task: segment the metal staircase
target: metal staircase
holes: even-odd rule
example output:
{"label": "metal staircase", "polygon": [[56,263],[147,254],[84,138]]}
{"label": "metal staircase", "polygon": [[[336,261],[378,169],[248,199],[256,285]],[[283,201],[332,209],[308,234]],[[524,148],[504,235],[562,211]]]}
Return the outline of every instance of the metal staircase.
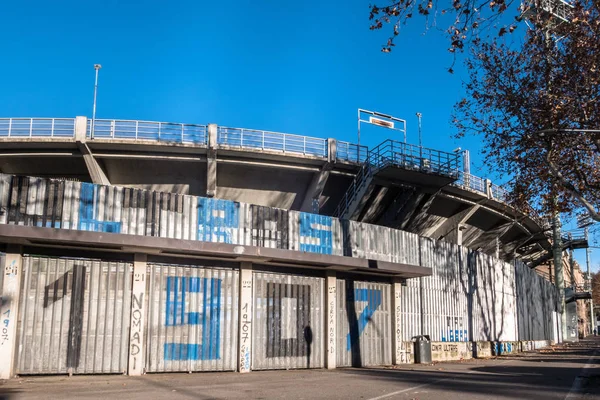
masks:
{"label": "metal staircase", "polygon": [[450,153],[421,147],[388,139],[376,147],[369,150],[366,161],[362,164],[361,168],[335,210],[334,216],[344,219],[356,219],[373,189],[375,178],[386,169],[394,168],[429,175],[443,176],[455,180],[459,177],[461,157],[459,153]]}

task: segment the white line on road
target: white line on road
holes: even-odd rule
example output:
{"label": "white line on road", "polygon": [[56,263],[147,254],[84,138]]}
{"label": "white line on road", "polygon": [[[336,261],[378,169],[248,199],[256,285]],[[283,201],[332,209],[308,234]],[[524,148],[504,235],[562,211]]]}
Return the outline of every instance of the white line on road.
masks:
{"label": "white line on road", "polygon": [[[447,381],[455,379],[454,377],[452,378],[444,378],[436,380],[423,384],[405,389],[393,392],[376,397],[368,399],[369,400],[379,400],[394,396],[400,394],[428,386],[441,382]],[[509,363],[514,360],[508,360],[495,364],[497,365],[501,365]],[[472,374],[478,371],[471,370],[464,375]],[[426,371],[428,370],[423,370]]]}
{"label": "white line on road", "polygon": [[596,350],[590,357],[585,366],[581,370],[578,375],[575,379],[571,388],[565,399],[566,400],[576,399],[578,395],[582,394],[583,389],[583,385],[586,380],[587,376],[585,377],[586,369],[591,367],[597,363],[593,362],[597,352]]}

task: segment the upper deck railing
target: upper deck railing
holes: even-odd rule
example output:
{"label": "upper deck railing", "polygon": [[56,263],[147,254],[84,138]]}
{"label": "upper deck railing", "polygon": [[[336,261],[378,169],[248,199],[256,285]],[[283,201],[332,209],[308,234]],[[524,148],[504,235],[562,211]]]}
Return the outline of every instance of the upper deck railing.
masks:
{"label": "upper deck railing", "polygon": [[243,148],[254,149],[262,151],[272,151],[290,154],[297,154],[307,156],[313,156],[321,158],[327,158],[328,150],[328,146],[327,139],[309,137],[305,136],[283,133],[241,128],[232,128],[217,126],[217,143],[219,147],[234,148]]}
{"label": "upper deck railing", "polygon": [[[112,139],[142,141],[156,141],[164,143],[172,143],[206,145],[207,141],[207,129],[205,125],[147,121],[127,120],[118,120],[96,119],[94,123],[93,135],[94,139]],[[87,136],[91,138],[92,131],[91,120],[88,119]]]}
{"label": "upper deck railing", "polygon": [[37,137],[38,138],[65,138],[74,137],[75,131],[75,119],[71,118],[67,118],[63,119],[59,118],[0,118],[0,137],[25,138]]}
{"label": "upper deck railing", "polygon": [[[459,178],[452,185],[468,190],[478,192],[502,202],[507,202],[507,190],[482,178],[464,173],[461,168],[459,155],[389,140],[370,150],[365,146],[337,140],[336,161],[360,164],[367,162],[377,169],[385,163],[392,163],[405,168],[423,170],[435,173],[456,174]],[[150,141],[177,144],[190,144],[206,148],[208,141],[208,127],[204,125],[132,120],[95,119],[94,139],[134,141]],[[234,148],[276,152],[285,154],[310,156],[326,159],[329,151],[327,139],[283,133],[241,128],[219,127],[217,129],[217,148]],[[75,138],[76,118],[0,118],[0,138],[20,138],[61,139]],[[87,119],[86,136],[91,139],[91,120]]]}

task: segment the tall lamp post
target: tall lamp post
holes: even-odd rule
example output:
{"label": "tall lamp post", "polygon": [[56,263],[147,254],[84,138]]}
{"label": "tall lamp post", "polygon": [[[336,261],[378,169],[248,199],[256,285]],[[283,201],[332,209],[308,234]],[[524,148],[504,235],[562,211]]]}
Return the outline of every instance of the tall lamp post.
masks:
{"label": "tall lamp post", "polygon": [[90,138],[94,140],[94,135],[95,125],[97,94],[99,70],[103,67],[99,64],[95,64],[94,66],[95,72],[95,79],[94,94],[93,107],[92,118],[91,129]]}

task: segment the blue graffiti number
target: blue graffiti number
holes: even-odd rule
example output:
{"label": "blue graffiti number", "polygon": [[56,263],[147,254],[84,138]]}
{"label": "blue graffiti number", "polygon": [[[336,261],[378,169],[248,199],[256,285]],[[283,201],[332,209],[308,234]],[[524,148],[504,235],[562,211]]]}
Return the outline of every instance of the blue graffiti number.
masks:
{"label": "blue graffiti number", "polygon": [[95,200],[95,193],[98,186],[94,184],[85,182],[81,184],[81,190],[79,212],[78,230],[113,233],[121,233],[121,223],[112,221],[100,221],[95,217],[99,214],[97,208],[98,204]]}
{"label": "blue graffiti number", "polygon": [[332,254],[332,217],[301,212],[300,215],[299,225],[300,231],[300,251],[324,254]]}
{"label": "blue graffiti number", "polygon": [[[220,358],[220,325],[221,303],[221,286],[222,280],[214,278],[180,277],[167,277],[166,292],[166,317],[165,326],[197,325],[202,327],[202,344],[188,343],[164,343],[164,358],[168,361],[199,360],[212,360]],[[186,294],[201,293],[202,297],[202,311],[187,311],[186,306]]]}
{"label": "blue graffiti number", "polygon": [[219,242],[233,244],[233,229],[239,228],[239,203],[226,200],[204,198],[200,197],[198,200],[197,212],[198,216],[198,240],[212,242]]}
{"label": "blue graffiti number", "polygon": [[[381,290],[371,289],[355,289],[355,302],[367,302],[367,304],[363,311],[358,318],[358,335],[361,336],[365,328],[382,302],[382,294]],[[347,350],[350,351],[354,340],[348,332],[347,339]]]}

